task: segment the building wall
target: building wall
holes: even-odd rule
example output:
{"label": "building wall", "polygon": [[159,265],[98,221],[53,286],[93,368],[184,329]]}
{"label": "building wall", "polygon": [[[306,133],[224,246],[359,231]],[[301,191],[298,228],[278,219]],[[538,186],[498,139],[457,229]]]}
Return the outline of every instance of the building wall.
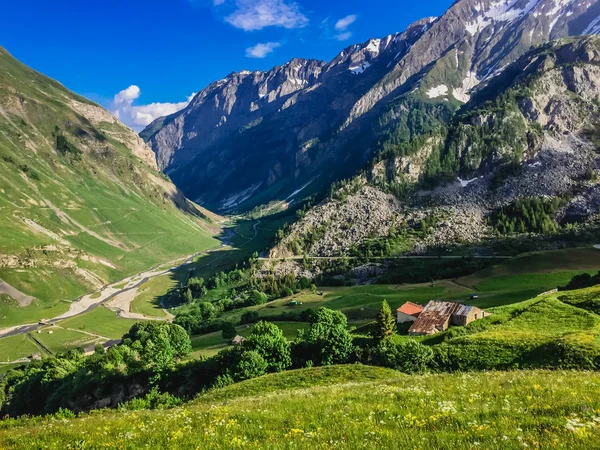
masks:
{"label": "building wall", "polygon": [[474,306],[467,316],[453,316],[452,321],[452,325],[464,326],[476,320],[481,319],[485,317],[485,311],[475,307]]}
{"label": "building wall", "polygon": [[417,317],[406,314],[399,311],[397,311],[397,323],[415,322],[417,319]]}

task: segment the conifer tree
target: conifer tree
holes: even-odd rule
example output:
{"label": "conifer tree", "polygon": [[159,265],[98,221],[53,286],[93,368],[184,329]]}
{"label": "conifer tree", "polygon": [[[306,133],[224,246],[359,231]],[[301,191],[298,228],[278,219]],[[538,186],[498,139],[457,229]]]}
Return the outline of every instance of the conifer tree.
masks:
{"label": "conifer tree", "polygon": [[374,330],[373,337],[380,340],[385,340],[389,339],[395,335],[396,331],[396,321],[392,313],[388,303],[385,299],[382,303],[381,307],[376,319],[376,325]]}

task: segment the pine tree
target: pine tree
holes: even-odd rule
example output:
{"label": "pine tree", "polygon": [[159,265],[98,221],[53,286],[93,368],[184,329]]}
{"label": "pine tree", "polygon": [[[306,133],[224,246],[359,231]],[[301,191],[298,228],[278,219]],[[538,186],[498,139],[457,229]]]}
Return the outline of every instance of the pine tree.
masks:
{"label": "pine tree", "polygon": [[392,313],[388,303],[385,299],[382,303],[381,307],[376,319],[376,324],[373,335],[374,339],[385,340],[390,339],[396,332],[396,321]]}

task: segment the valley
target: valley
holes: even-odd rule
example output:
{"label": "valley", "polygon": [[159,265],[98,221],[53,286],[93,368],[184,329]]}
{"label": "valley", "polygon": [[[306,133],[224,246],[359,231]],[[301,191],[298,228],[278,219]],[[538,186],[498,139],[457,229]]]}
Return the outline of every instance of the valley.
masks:
{"label": "valley", "polygon": [[[332,45],[364,35],[358,13],[309,26],[315,12],[291,0],[264,3],[240,1],[198,5],[190,1],[163,8],[165,30],[180,7],[199,23],[185,33],[203,32],[198,11],[223,19],[219,25],[253,32],[274,26],[288,37],[245,48],[253,67],[206,80],[229,55],[235,33],[217,45],[219,54],[212,62],[202,42],[169,41],[169,63],[130,36],[97,83],[105,86],[117,72],[162,82],[158,92],[131,84],[110,98],[88,89],[90,100],[27,66],[0,48],[0,448],[259,448],[588,449],[600,442],[600,41],[600,2],[591,0],[456,0],[440,15],[406,23],[402,31],[338,48],[325,60],[295,57],[275,66],[261,59],[290,54],[295,40],[313,33]],[[191,74],[199,78],[186,101],[163,101]],[[187,44],[186,65],[174,67],[175,57]],[[131,42],[137,63],[120,58]]]}

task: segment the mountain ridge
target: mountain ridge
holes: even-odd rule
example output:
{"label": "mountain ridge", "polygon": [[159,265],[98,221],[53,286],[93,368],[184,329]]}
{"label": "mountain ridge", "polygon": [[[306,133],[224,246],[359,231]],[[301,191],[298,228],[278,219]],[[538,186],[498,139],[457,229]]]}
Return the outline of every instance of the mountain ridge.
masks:
{"label": "mountain ridge", "polygon": [[[489,1],[459,0],[440,17],[423,19],[412,24],[403,32],[349,46],[322,67],[313,85],[289,92],[289,97],[269,111],[254,108],[243,85],[227,99],[231,104],[246,105],[244,114],[217,114],[210,120],[217,125],[215,129],[205,127],[205,120],[216,112],[203,113],[193,104],[168,118],[179,123],[178,128],[152,126],[152,132],[141,133],[157,154],[161,166],[189,197],[219,210],[246,210],[257,204],[284,199],[311,180],[317,180],[303,192],[319,190],[337,178],[348,176],[377,151],[379,135],[387,129],[374,130],[373,126],[394,100],[411,94],[423,102],[445,101],[456,107],[468,101],[471,93],[533,45],[542,44],[554,38],[594,30],[593,23],[600,14],[600,5],[596,2],[575,2],[568,0],[511,0]],[[345,163],[331,171],[327,167],[341,158]],[[250,174],[242,168],[249,165],[253,167]]]}

